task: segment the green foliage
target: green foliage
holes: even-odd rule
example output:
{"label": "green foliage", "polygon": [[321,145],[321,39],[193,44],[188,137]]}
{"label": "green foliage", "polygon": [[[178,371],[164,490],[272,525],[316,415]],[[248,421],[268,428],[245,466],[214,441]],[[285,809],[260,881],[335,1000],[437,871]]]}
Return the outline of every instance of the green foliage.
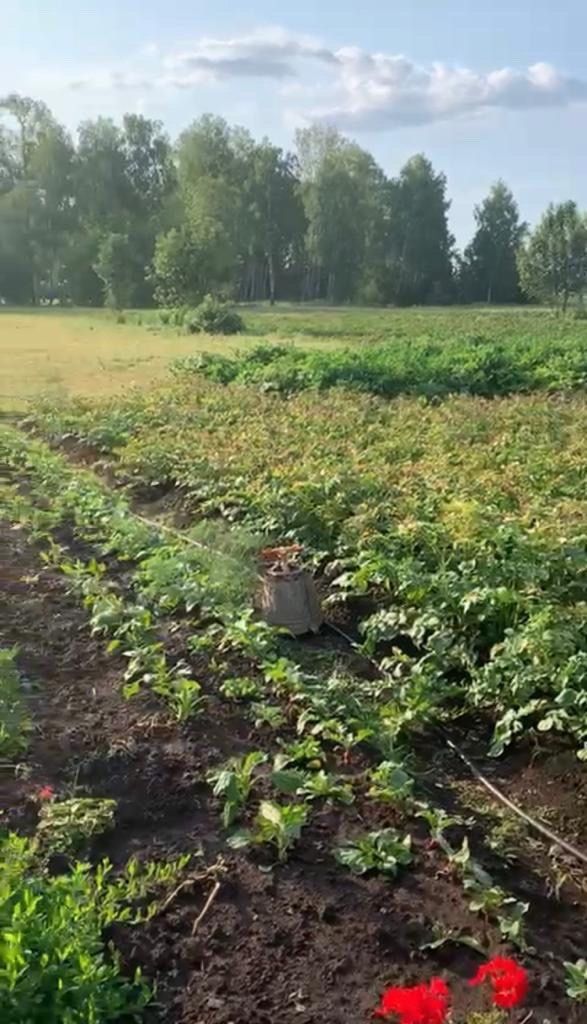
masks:
{"label": "green foliage", "polygon": [[429,338],[396,338],[362,347],[345,348],[334,351],[313,350],[283,345],[262,345],[233,357],[210,354],[176,360],[171,369],[178,379],[198,374],[224,385],[233,382],[258,385],[264,389],[290,394],[309,389],[326,389],[342,387],[389,397],[405,394],[445,397],[457,393],[491,396],[533,391],[581,388],[587,379],[587,345],[583,339],[568,343],[555,333],[543,341],[530,337],[495,339],[484,334],[456,336],[448,340]]}
{"label": "green foliage", "polygon": [[256,729],[265,726],[276,730],[282,727],[285,723],[286,719],[282,709],[279,705],[274,705],[263,702],[260,703],[256,702],[250,706],[250,716],[253,720]]}
{"label": "green foliage", "polygon": [[229,841],[232,846],[237,849],[250,844],[259,845],[270,845],[275,847],[279,861],[284,861],[290,849],[300,837],[302,829],[307,821],[308,809],[305,805],[289,804],[285,805],[263,800],[255,820],[253,830],[233,834]]}
{"label": "green foliage", "polygon": [[17,648],[0,648],[0,756],[11,759],[15,758],[27,748],[28,742],[28,736],[32,727],[25,703],[21,678],[15,663]]}
{"label": "green foliage", "polygon": [[225,698],[240,701],[256,700],[261,696],[262,692],[258,683],[253,679],[246,677],[233,677],[224,681],[219,688],[220,692]]}
{"label": "green foliage", "polygon": [[47,853],[77,853],[93,837],[113,827],[116,807],[116,801],[110,799],[78,797],[70,799],[45,803],[40,811],[37,835],[41,849]]}
{"label": "green foliage", "polygon": [[403,837],[392,827],[378,831],[372,832],[339,846],[335,853],[337,861],[357,874],[364,874],[370,871],[396,876],[400,868],[410,864],[412,860],[411,847],[411,838],[409,834]]}
{"label": "green foliage", "polygon": [[580,1002],[587,1002],[587,960],[580,959],[575,962],[565,962],[564,964],[566,975],[566,992],[569,997]]}
{"label": "green foliage", "polygon": [[381,801],[395,804],[410,800],[413,794],[414,781],[401,764],[390,761],[383,761],[369,773],[370,787],[367,794],[372,798]]}
{"label": "green foliage", "polygon": [[[360,742],[388,761],[398,740],[465,711],[480,712],[497,725],[492,750],[496,755],[529,730],[572,737],[581,757],[585,756],[587,634],[583,579],[587,563],[584,541],[582,442],[587,426],[586,406],[580,395],[546,399],[535,395],[487,402],[469,397],[447,399],[441,406],[405,399],[390,403],[332,389],[327,397],[307,391],[284,400],[248,387],[225,387],[195,378],[188,383],[89,407],[59,405],[36,415],[37,428],[54,437],[70,431],[80,437],[116,435],[114,465],[121,480],[162,481],[181,489],[187,508],[229,530],[236,521],[249,535],[304,542],[309,557],[326,569],[332,604],[368,598],[378,610],[360,623],[365,653],[381,661],[390,683],[367,708],[353,707],[352,687],[310,685],[295,667],[276,660],[279,632],[259,621],[252,610],[233,607],[208,628],[206,640],[221,654],[239,653],[256,662],[273,662],[266,680],[278,695],[305,696],[298,721],[305,735],[350,751]],[[113,508],[86,494],[79,482],[63,484],[63,463],[57,459],[49,482],[44,467],[42,490],[74,515],[91,519],[83,534],[131,558],[150,547],[138,572],[138,587],[146,588],[148,610],[164,597],[167,606],[218,609],[224,585],[211,588],[210,567],[182,554],[180,565],[153,530],[140,533],[118,501]],[[114,631],[125,628],[117,602],[108,598],[105,610],[117,620]],[[146,624],[140,647],[155,642]],[[11,457],[28,460],[29,442]],[[568,327],[560,326],[561,352]],[[203,640],[200,633],[192,639],[196,651]],[[125,641],[122,652],[137,647]]]}
{"label": "green foliage", "polygon": [[551,302],[565,311],[572,297],[582,296],[587,286],[587,221],[580,213],[575,203],[569,201],[557,205],[551,204],[529,239],[527,245],[520,253],[519,263],[522,285],[527,294],[539,301]]}
{"label": "green foliage", "polygon": [[241,332],[244,327],[242,319],[238,313],[225,303],[208,294],[190,315],[186,319],[186,329],[189,334],[206,333],[213,335],[231,335]]}
{"label": "green foliage", "polygon": [[[140,273],[133,265],[135,256],[129,236],[117,233],[112,233],[103,237],[99,247],[97,260],[93,268],[98,276],[103,282],[106,305],[118,311],[133,304],[135,280],[140,279]],[[117,322],[124,323],[124,318],[120,314]]]}
{"label": "green foliage", "polygon": [[454,240],[448,229],[447,213],[450,204],[446,197],[446,178],[444,174],[435,172],[429,160],[423,154],[417,154],[404,165],[398,178],[387,183],[386,194],[387,229],[384,245],[388,278],[385,291],[388,298],[400,305],[430,302],[441,303],[451,298],[452,272],[451,258]]}
{"label": "green foliage", "polygon": [[159,904],[153,903],[141,912],[134,905],[144,902],[149,895],[171,886],[186,866],[186,857],[174,863],[140,865],[132,860],[120,876],[114,878],[111,864],[104,862],[93,872],[87,863],[74,863],[67,874],[49,875],[36,864],[37,849],[33,841],[13,835],[0,838],[0,925],[3,955],[0,959],[0,1017],[8,1024],[86,1024],[90,1021],[104,1022],[137,1017],[150,1001],[150,992],[137,969],[133,978],[124,978],[116,951],[104,945],[102,930],[116,922],[132,924],[152,916]]}
{"label": "green foliage", "polygon": [[266,755],[260,751],[253,751],[240,758],[232,758],[222,767],[208,774],[208,782],[213,785],[213,792],[215,796],[224,798],[223,817],[224,828],[228,828],[240,815],[246,804],[256,779],[256,769],[267,761]]}
{"label": "green foliage", "polygon": [[501,180],[492,186],[488,196],[475,210],[476,231],[473,239],[465,251],[460,273],[463,296],[467,301],[483,301],[499,303],[520,301],[520,287],[517,263],[518,254],[527,226],[520,222],[518,207],[511,192]]}
{"label": "green foliage", "polygon": [[164,678],[156,681],[152,687],[155,692],[164,697],[176,719],[179,723],[183,723],[201,713],[206,704],[207,700],[201,693],[202,688],[200,683],[183,675],[171,676],[167,672]]}
{"label": "green foliage", "polygon": [[313,773],[308,773],[303,780],[298,792],[309,800],[320,799],[329,800],[342,803],[347,805],[352,803],[354,799],[352,787],[338,778],[327,773],[323,769]]}

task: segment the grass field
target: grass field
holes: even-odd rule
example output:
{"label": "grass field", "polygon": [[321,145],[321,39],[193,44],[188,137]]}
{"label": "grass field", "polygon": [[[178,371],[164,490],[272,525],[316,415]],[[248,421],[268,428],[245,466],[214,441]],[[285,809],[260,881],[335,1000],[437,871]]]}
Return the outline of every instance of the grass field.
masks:
{"label": "grass field", "polygon": [[127,313],[125,323],[120,325],[109,311],[0,310],[0,410],[23,410],[29,399],[46,392],[56,398],[65,395],[100,396],[121,392],[134,385],[143,387],[164,376],[171,361],[203,351],[229,354],[252,347],[262,341],[282,341],[307,348],[324,348],[391,339],[419,339],[450,340],[456,335],[479,335],[503,339],[515,334],[543,340],[571,330],[587,338],[587,323],[561,323],[549,311],[530,309],[468,309],[464,308],[397,310],[342,308],[310,308],[284,304],[278,307],[246,307],[243,313],[247,333],[232,339],[184,336],[159,324],[156,311]]}
{"label": "grass field", "polygon": [[[105,311],[86,312],[40,311],[0,311],[0,409],[19,410],[26,407],[27,400],[45,392],[57,398],[62,394],[101,395],[120,392],[133,385],[144,386],[163,375],[171,359],[194,353],[200,347],[215,351],[218,345],[212,338],[203,341],[168,333],[164,335],[147,330],[136,323],[117,324],[113,316]],[[226,351],[227,345],[223,342],[221,351]]]}

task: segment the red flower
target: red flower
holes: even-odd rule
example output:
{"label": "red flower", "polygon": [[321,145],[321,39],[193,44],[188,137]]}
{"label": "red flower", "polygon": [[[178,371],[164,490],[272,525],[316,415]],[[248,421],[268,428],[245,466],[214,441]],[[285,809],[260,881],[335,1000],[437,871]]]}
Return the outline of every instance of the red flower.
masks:
{"label": "red flower", "polygon": [[48,801],[53,799],[55,792],[52,786],[47,785],[40,788],[37,793],[37,799],[41,801]]}
{"label": "red flower", "polygon": [[493,992],[492,1001],[495,1006],[505,1009],[515,1007],[523,1001],[527,994],[529,987],[527,971],[512,959],[496,956],[479,968],[474,978],[470,981],[470,985],[479,985],[489,979]]}
{"label": "red flower", "polygon": [[447,1017],[450,999],[449,991],[445,982],[439,978],[433,978],[428,985],[422,984],[412,987],[390,987],[383,994],[380,1005],[374,1012],[375,1017],[386,1017],[392,1014],[397,1014],[399,1018],[399,1024],[444,1024]]}

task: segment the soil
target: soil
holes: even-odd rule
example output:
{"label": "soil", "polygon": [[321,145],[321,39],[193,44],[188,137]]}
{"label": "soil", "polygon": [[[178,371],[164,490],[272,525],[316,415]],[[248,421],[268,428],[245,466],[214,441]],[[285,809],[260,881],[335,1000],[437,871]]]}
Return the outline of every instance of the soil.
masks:
{"label": "soil", "polygon": [[[247,720],[213,695],[216,679],[203,662],[193,667],[211,698],[207,712],[183,729],[170,722],[155,699],[142,695],[126,703],[119,692],[125,662],[105,654],[102,641],[90,636],[86,614],[66,591],[63,577],[44,566],[21,532],[0,523],[0,644],[19,646],[18,665],[30,687],[31,713],[35,727],[24,770],[16,774],[0,769],[0,806],[3,824],[29,833],[34,830],[38,806],[35,796],[41,786],[52,785],[59,795],[83,794],[117,799],[116,828],[93,845],[90,855],[122,865],[130,855],[158,859],[192,853],[195,873],[223,857],[225,869],[218,894],[194,936],[191,930],[213,886],[210,879],[185,887],[149,925],[138,928],[115,927],[111,934],[129,971],[138,965],[157,986],[156,1000],[146,1018],[155,1024],[366,1024],[386,984],[415,983],[440,973],[450,981],[459,1015],[488,1006],[481,992],[466,983],[483,959],[475,950],[451,941],[432,951],[419,948],[434,938],[434,925],[482,939],[491,953],[504,952],[498,933],[469,911],[460,881],[448,872],[445,858],[428,842],[423,823],[359,797],[351,807],[336,810],[315,804],[310,823],[287,862],[279,866],[253,852],[232,852],[226,845],[217,806],[204,777],[229,755],[267,745]],[[488,815],[481,814],[469,832],[475,854],[517,898],[529,899],[529,950],[523,957],[533,982],[528,1003],[511,1024],[533,1011],[534,1024],[582,1024],[587,1014],[565,997],[561,961],[587,956],[587,897],[577,864],[571,866],[556,898],[546,898],[551,860],[544,844],[522,840],[515,860],[508,864],[486,845]],[[501,762],[494,778],[517,800],[535,812],[553,814],[548,823],[587,846],[587,788],[585,771],[562,749],[551,753],[522,750]],[[332,848],[344,837],[389,825],[412,831],[415,863],[395,880],[353,876],[333,861]],[[461,806],[475,804],[474,783],[438,743],[428,742],[420,752],[438,786],[436,796]]]}

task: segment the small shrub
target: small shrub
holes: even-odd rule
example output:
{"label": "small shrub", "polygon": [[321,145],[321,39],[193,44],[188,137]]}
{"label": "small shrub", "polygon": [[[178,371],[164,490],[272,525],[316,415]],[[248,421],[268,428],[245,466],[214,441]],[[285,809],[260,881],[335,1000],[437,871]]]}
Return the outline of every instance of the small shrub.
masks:
{"label": "small shrub", "polygon": [[127,322],[125,313],[119,312],[116,317],[116,323],[120,325],[124,325]]}
{"label": "small shrub", "polygon": [[89,798],[75,798],[47,804],[42,808],[37,833],[41,849],[45,852],[71,853],[78,850],[92,837],[105,831],[113,826],[116,801],[111,799]]}
{"label": "small shrub", "polygon": [[191,334],[198,333],[206,333],[218,335],[229,335],[239,333],[245,328],[241,316],[230,308],[228,304],[222,302],[208,294],[199,306],[186,318],[185,325],[187,332]]}
{"label": "small shrub", "polygon": [[114,948],[105,949],[103,930],[115,922],[131,925],[150,919],[159,907],[157,901],[145,906],[147,896],[164,892],[174,885],[188,862],[185,858],[163,864],[130,862],[119,876],[113,877],[112,865],[105,860],[93,872],[89,864],[76,862],[66,874],[51,875],[38,867],[36,842],[14,834],[0,838],[0,930],[2,934],[2,956],[0,960],[0,1019],[7,1024],[82,1024],[135,1019],[150,1001],[151,994],[138,969],[131,978],[123,975],[119,956]]}

